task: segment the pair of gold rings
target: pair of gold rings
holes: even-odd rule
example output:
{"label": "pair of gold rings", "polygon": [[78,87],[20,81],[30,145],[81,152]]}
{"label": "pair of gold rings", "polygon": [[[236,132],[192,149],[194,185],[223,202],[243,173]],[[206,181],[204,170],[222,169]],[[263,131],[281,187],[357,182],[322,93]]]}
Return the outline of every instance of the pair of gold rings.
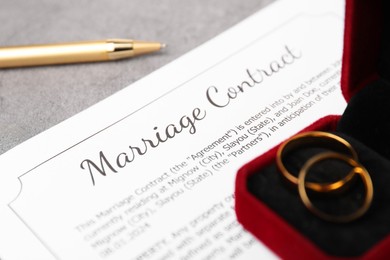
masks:
{"label": "pair of gold rings", "polygon": [[[276,161],[277,166],[283,177],[290,183],[298,187],[299,196],[304,204],[312,213],[325,220],[333,222],[339,222],[343,223],[352,221],[364,215],[371,205],[373,198],[373,187],[370,175],[364,166],[358,161],[358,157],[356,152],[349,142],[338,136],[327,132],[317,131],[302,133],[294,136],[281,144],[277,152]],[[344,189],[357,175],[360,176],[365,188],[365,196],[362,204],[358,209],[351,213],[344,215],[335,215],[329,214],[315,207],[307,195],[307,190],[319,193],[327,193]],[[306,177],[310,169],[320,162],[327,160],[336,160],[346,163],[351,169],[346,175],[339,180],[329,183],[307,182]],[[284,157],[294,151],[309,147],[325,148],[330,151],[321,152],[308,159],[299,170],[298,177],[294,176],[286,167],[283,161]]]}

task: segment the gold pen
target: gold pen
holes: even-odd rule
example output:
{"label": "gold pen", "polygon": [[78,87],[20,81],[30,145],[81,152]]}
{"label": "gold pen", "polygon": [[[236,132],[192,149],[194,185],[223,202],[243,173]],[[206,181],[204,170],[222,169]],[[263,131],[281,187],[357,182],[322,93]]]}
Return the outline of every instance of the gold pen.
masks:
{"label": "gold pen", "polygon": [[127,58],[154,52],[159,50],[165,47],[165,44],[157,42],[151,42],[121,39],[110,39],[106,40],[77,42],[71,43],[50,44],[38,45],[0,47],[0,68],[6,68],[30,66],[36,66],[56,64],[83,63],[86,62],[93,62],[114,60]]}

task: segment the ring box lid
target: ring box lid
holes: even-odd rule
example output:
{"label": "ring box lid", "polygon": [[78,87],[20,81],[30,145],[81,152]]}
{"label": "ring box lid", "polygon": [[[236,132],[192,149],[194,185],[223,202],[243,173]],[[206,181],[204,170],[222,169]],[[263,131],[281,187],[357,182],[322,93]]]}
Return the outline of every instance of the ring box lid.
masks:
{"label": "ring box lid", "polygon": [[347,101],[369,82],[379,78],[378,68],[377,64],[380,56],[382,34],[384,21],[383,20],[383,6],[382,1],[376,0],[364,1],[366,0],[346,0],[344,37],[343,56],[342,64],[341,87],[343,94]]}

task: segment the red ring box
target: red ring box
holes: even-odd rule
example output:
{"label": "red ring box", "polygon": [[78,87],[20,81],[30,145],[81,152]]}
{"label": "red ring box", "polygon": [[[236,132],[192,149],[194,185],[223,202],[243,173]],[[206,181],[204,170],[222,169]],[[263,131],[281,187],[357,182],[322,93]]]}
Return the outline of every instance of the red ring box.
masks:
{"label": "red ring box", "polygon": [[[235,194],[235,208],[238,221],[250,232],[279,256],[285,259],[390,259],[390,235],[386,235],[378,242],[358,256],[339,256],[330,254],[326,252],[310,239],[299,231],[265,203],[252,194],[248,189],[248,182],[251,176],[265,168],[274,161],[278,145],[264,154],[256,158],[239,169],[236,179]],[[344,38],[344,45],[342,65],[341,87],[344,97],[348,101],[365,86],[369,83],[379,78],[379,74],[377,68],[380,46],[384,29],[384,17],[386,8],[382,8],[385,1],[375,0],[346,0],[346,8]],[[314,130],[333,131],[341,116],[326,116],[301,131],[301,132]]]}

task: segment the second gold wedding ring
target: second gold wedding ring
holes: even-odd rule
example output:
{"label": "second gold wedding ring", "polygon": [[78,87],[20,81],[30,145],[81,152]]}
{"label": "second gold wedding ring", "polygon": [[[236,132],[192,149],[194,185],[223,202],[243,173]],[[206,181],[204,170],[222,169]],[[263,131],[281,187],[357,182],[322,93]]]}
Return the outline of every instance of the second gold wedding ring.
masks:
{"label": "second gold wedding ring", "polygon": [[[338,153],[330,152],[325,152],[314,156],[307,161],[301,169],[299,174],[298,181],[298,189],[300,197],[304,204],[312,213],[325,220],[333,222],[344,223],[352,221],[364,215],[370,207],[373,199],[373,186],[371,178],[367,170],[360,163],[348,156],[343,155]],[[308,172],[311,167],[319,162],[326,160],[337,160],[349,164],[352,168],[352,173],[360,176],[365,188],[365,193],[362,205],[358,209],[351,213],[343,215],[334,215],[326,213],[314,206],[307,194],[305,184],[305,179]]]}

